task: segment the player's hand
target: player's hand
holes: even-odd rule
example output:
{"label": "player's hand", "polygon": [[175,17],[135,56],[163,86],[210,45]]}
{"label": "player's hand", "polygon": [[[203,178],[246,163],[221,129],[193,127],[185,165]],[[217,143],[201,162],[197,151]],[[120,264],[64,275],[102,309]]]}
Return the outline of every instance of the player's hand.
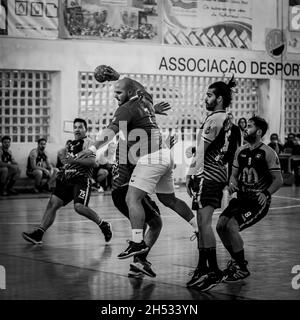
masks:
{"label": "player's hand", "polygon": [[155,113],[161,115],[167,115],[167,110],[168,112],[171,108],[170,104],[167,102],[160,102],[154,105],[154,107]]}
{"label": "player's hand", "polygon": [[258,198],[258,201],[261,206],[264,206],[266,203],[268,199],[266,195],[263,193],[259,193],[257,194]]}
{"label": "player's hand", "polygon": [[189,196],[191,197],[193,196],[193,192],[191,188],[191,175],[186,175],[186,189]]}
{"label": "player's hand", "polygon": [[231,195],[235,192],[239,190],[238,189],[237,185],[232,182],[230,182],[228,188],[229,195]]}

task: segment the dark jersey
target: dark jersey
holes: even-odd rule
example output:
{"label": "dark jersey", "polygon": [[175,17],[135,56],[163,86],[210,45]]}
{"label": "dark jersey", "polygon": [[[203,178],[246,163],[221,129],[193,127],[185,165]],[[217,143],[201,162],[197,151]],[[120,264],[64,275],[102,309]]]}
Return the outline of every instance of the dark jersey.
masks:
{"label": "dark jersey", "polygon": [[271,148],[263,143],[260,143],[255,149],[251,149],[249,144],[240,147],[236,153],[235,158],[233,165],[234,168],[238,169],[238,181],[239,193],[242,197],[244,195],[251,196],[255,196],[259,192],[266,191],[271,184],[273,180],[270,172],[281,171],[280,164],[278,157],[275,151]]}
{"label": "dark jersey", "polygon": [[48,165],[48,157],[46,153],[44,152],[39,152],[38,149],[32,149],[28,157],[27,164],[27,172],[31,173],[34,169],[31,165],[31,159],[35,159],[35,162],[36,166],[42,167],[46,168]]}
{"label": "dark jersey", "polygon": [[124,140],[120,140],[118,145],[119,153],[118,159],[119,164],[128,164],[126,163],[136,164],[137,160],[142,156],[156,151],[162,148],[162,137],[156,121],[154,110],[151,103],[147,103],[141,100],[137,97],[134,97],[119,107],[116,111],[111,122],[108,127],[116,133],[119,132],[124,135]]}
{"label": "dark jersey", "polygon": [[5,163],[11,163],[13,162],[13,158],[11,152],[11,151],[3,149],[2,145],[0,148],[0,151],[1,161]]}
{"label": "dark jersey", "polygon": [[[71,164],[65,163],[58,175],[58,179],[63,180],[71,180],[83,178],[92,178],[93,171],[93,167],[91,166],[84,166],[79,164],[73,163],[75,164]],[[93,141],[89,138],[87,137],[82,139],[74,140],[68,145],[67,150],[66,157],[72,157],[75,159],[77,158],[77,154],[84,150],[88,149],[93,143]],[[91,157],[95,158],[95,154],[93,154],[89,157]]]}

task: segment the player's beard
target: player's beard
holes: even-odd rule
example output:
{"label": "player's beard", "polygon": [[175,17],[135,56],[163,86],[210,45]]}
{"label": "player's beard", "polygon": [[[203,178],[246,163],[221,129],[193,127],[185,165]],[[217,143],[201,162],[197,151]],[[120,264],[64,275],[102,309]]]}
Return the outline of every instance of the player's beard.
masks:
{"label": "player's beard", "polygon": [[248,135],[248,134],[244,136],[244,140],[250,143],[255,143],[256,141],[256,132],[251,134]]}
{"label": "player's beard", "polygon": [[206,109],[209,111],[214,111],[216,106],[217,106],[217,101],[215,100],[210,103],[206,103]]}

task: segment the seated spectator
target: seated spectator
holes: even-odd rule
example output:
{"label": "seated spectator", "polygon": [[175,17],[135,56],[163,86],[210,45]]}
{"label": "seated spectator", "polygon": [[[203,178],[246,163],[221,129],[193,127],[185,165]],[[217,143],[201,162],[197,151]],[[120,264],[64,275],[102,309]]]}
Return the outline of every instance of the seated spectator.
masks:
{"label": "seated spectator", "polygon": [[244,143],[244,132],[247,126],[247,122],[246,118],[243,117],[239,119],[238,122],[238,126],[240,130],[241,137],[241,141],[240,145],[243,145]]}
{"label": "seated spectator", "polygon": [[64,165],[62,158],[63,160],[66,157],[67,151],[68,146],[72,143],[72,140],[67,140],[65,147],[59,150],[57,154],[57,159],[56,168],[61,169]]}
{"label": "seated spectator", "polygon": [[270,143],[267,145],[269,146],[278,154],[283,153],[284,149],[283,145],[280,143],[278,135],[279,134],[273,133],[270,136]]}
{"label": "seated spectator", "polygon": [[[293,159],[291,165],[295,175],[295,183],[296,185],[300,185],[300,159]],[[297,134],[295,137],[295,143],[294,147],[292,151],[292,155],[300,157],[300,134]]]}
{"label": "seated spectator", "polygon": [[[37,148],[31,150],[28,157],[27,164],[27,168],[26,173],[29,178],[34,178],[35,182],[35,186],[34,191],[36,193],[42,192],[44,190],[49,190],[54,188],[55,179],[58,169],[53,167],[50,162],[47,154],[45,150],[47,142],[45,138],[40,138],[38,142]],[[42,184],[42,179],[46,179],[46,183]]]}
{"label": "seated spectator", "polygon": [[99,157],[97,157],[96,162],[97,166],[94,170],[94,178],[98,192],[103,192],[106,190],[110,189],[112,184],[112,168],[115,161],[115,159],[117,144],[114,142],[112,142],[108,144],[108,148],[107,149],[104,153],[100,153]]}
{"label": "seated spectator", "polygon": [[2,144],[0,147],[0,195],[5,196],[11,194],[17,194],[13,187],[16,181],[20,175],[20,170],[18,164],[15,160],[10,149],[11,142],[11,138],[8,136],[3,136],[1,140]]}
{"label": "seated spectator", "polygon": [[289,133],[287,139],[286,143],[284,145],[284,153],[292,154],[292,151],[295,145],[295,134],[291,133]]}

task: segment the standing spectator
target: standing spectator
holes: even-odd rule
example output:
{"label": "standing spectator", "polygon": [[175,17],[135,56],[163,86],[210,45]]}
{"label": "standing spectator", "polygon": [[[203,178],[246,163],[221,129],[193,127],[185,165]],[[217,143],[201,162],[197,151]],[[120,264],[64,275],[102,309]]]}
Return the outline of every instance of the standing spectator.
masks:
{"label": "standing spectator", "polygon": [[239,119],[238,122],[238,126],[240,130],[241,138],[241,144],[239,145],[243,145],[244,143],[244,132],[247,126],[247,122],[246,118],[243,117]]}
{"label": "standing spectator", "polygon": [[292,154],[293,149],[295,145],[295,134],[293,133],[289,133],[287,139],[286,143],[284,145],[284,153]]}
{"label": "standing spectator", "polygon": [[67,140],[65,147],[59,150],[57,154],[57,159],[56,168],[61,169],[64,165],[64,163],[63,163],[67,153],[67,150],[70,145],[72,141],[73,140]]}
{"label": "standing spectator", "polygon": [[[300,160],[296,159],[293,159],[291,163],[291,165],[295,175],[295,183],[296,185],[300,185]],[[300,156],[300,133],[295,136],[295,143],[294,147],[292,151],[292,155],[297,157]]]}
{"label": "standing spectator", "polygon": [[270,143],[267,145],[270,146],[277,154],[278,155],[284,151],[284,147],[283,146],[279,141],[279,139],[278,134],[274,133],[273,132],[270,136]]}
{"label": "standing spectator", "polygon": [[[41,192],[43,189],[48,190],[53,188],[53,184],[55,180],[58,169],[53,167],[50,163],[49,158],[45,150],[47,142],[45,138],[39,138],[37,148],[31,150],[28,157],[27,164],[27,168],[26,173],[29,178],[34,178],[35,184],[34,192],[37,193]],[[42,185],[42,179],[47,179],[46,183]]]}
{"label": "standing spectator", "polygon": [[11,142],[11,138],[8,136],[3,136],[1,140],[2,144],[0,148],[0,195],[5,196],[11,194],[18,194],[13,188],[16,181],[20,175],[20,170],[17,163],[13,157],[11,150],[9,150]]}
{"label": "standing spectator", "polygon": [[233,115],[229,112],[227,115],[229,129],[227,130],[226,135],[227,138],[229,143],[228,145],[228,149],[223,159],[224,163],[228,162],[228,182],[231,175],[233,162],[234,158],[234,155],[237,149],[237,148],[241,146],[241,134],[240,130],[238,126],[234,124]]}

